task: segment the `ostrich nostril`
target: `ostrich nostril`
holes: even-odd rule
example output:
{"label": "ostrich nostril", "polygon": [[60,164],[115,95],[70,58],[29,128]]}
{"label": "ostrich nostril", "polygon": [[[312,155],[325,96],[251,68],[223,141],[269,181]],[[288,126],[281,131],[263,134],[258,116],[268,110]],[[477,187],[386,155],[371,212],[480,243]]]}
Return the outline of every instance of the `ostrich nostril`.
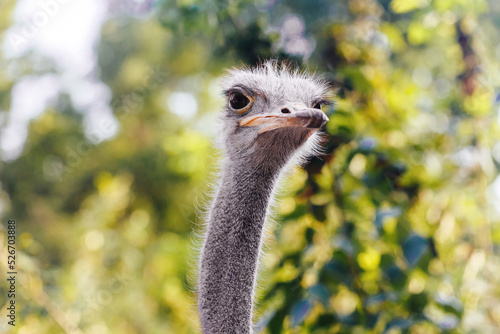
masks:
{"label": "ostrich nostril", "polygon": [[288,108],[284,108],[280,111],[283,113],[291,113],[289,109]]}

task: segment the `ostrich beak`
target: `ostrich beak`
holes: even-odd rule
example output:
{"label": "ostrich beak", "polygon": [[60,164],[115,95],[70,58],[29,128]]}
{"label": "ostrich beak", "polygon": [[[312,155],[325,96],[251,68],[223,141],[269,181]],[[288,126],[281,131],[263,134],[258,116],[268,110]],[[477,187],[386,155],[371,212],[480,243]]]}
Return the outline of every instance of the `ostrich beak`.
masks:
{"label": "ostrich beak", "polygon": [[259,131],[259,134],[279,128],[290,127],[299,127],[313,129],[320,129],[329,119],[320,109],[308,108],[304,105],[300,104],[293,104],[295,105],[286,106],[280,109],[279,114],[275,113],[267,115],[257,115],[244,118],[238,123],[242,127],[248,127],[263,126]]}

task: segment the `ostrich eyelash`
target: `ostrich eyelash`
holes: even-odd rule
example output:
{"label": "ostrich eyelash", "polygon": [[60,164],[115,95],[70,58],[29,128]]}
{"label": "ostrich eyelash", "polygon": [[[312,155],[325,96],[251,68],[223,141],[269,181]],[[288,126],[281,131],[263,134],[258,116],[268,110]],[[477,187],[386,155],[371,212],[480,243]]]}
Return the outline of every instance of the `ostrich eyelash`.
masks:
{"label": "ostrich eyelash", "polygon": [[333,102],[329,100],[324,99],[321,99],[316,101],[311,105],[321,104],[319,105],[323,106],[328,106],[333,105]]}
{"label": "ostrich eyelash", "polygon": [[233,93],[240,93],[247,96],[251,97],[255,97],[253,96],[257,95],[247,88],[242,86],[234,86],[224,91],[223,94],[227,97],[228,97]]}
{"label": "ostrich eyelash", "polygon": [[262,97],[267,104],[268,100],[268,99],[264,92],[261,91],[257,89],[250,89],[244,86],[235,86],[230,88],[223,91],[223,93],[227,98],[232,93],[236,92],[241,93],[254,99],[258,96]]}

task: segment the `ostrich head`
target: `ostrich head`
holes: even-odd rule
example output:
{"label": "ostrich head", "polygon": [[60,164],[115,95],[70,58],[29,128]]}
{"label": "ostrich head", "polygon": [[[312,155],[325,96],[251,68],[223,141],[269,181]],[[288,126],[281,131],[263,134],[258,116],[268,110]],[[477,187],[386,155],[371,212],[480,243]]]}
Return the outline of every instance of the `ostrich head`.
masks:
{"label": "ostrich head", "polygon": [[279,169],[293,157],[309,155],[313,153],[318,136],[317,132],[328,120],[327,116],[322,112],[321,107],[329,103],[326,98],[328,87],[326,83],[320,79],[289,68],[287,65],[269,61],[254,69],[243,68],[230,71],[225,81],[226,109],[222,116],[220,124],[221,143],[229,158],[234,161],[243,162],[251,166],[274,170]]}

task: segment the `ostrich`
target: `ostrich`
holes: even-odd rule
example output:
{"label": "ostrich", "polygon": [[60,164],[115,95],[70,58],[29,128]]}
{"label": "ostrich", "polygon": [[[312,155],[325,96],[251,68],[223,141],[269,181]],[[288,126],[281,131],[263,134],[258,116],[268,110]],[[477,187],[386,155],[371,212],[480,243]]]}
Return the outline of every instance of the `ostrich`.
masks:
{"label": "ostrich", "polygon": [[227,105],[220,120],[219,143],[224,153],[222,171],[208,217],[208,222],[202,246],[199,266],[198,307],[203,334],[243,334],[252,332],[253,301],[259,256],[261,252],[263,229],[273,191],[279,177],[288,167],[301,158],[314,153],[319,141],[317,131],[329,120],[321,110],[321,106],[328,103],[325,97],[329,88],[323,80],[307,75],[275,61],[268,61],[255,68],[233,69],[225,78]]}

